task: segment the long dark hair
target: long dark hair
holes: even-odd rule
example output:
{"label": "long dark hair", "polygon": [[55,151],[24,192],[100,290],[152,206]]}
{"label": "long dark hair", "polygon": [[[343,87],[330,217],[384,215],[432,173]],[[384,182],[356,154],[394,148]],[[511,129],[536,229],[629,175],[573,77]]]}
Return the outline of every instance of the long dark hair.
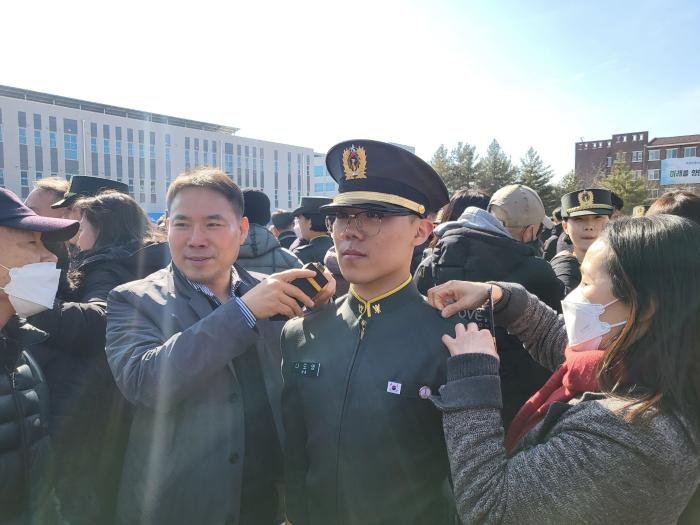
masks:
{"label": "long dark hair", "polygon": [[81,199],[75,205],[83,213],[83,218],[90,222],[97,233],[95,243],[90,252],[97,251],[112,246],[140,245],[147,241],[153,233],[149,220],[146,214],[136,201],[128,195],[114,191],[107,191],[94,196]]}
{"label": "long dark hair", "polygon": [[458,219],[467,207],[474,206],[487,211],[490,198],[490,196],[478,190],[472,189],[462,189],[455,192],[451,197],[449,203],[442,208],[439,213],[440,222],[454,221]]}
{"label": "long dark hair", "polygon": [[629,317],[622,331],[607,350],[601,364],[599,380],[603,391],[628,397],[632,400],[627,417],[632,420],[650,408],[662,405],[676,409],[688,414],[697,414],[700,408],[700,225],[685,218],[668,215],[658,215],[641,218],[623,218],[609,223],[600,237],[610,248],[606,264],[612,283],[614,296],[630,307]]}

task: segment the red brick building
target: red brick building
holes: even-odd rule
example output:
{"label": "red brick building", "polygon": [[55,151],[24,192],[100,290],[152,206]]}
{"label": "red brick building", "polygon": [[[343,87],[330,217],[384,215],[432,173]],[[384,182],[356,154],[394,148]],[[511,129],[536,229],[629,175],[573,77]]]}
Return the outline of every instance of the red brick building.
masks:
{"label": "red brick building", "polygon": [[666,159],[696,157],[700,154],[700,134],[670,137],[660,137],[649,140],[648,130],[613,135],[610,139],[577,142],[575,148],[575,174],[587,186],[593,185],[596,175],[609,174],[614,161],[625,161],[638,177],[644,176],[649,180],[651,187],[649,199],[657,198],[659,194],[672,189],[682,188],[700,194],[700,184],[677,184],[660,186],[661,161]]}

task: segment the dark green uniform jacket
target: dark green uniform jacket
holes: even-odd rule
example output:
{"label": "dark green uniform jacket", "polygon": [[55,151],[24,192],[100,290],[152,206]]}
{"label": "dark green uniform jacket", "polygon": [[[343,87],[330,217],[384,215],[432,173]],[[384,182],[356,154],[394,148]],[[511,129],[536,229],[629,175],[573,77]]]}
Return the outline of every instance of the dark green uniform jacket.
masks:
{"label": "dark green uniform jacket", "polygon": [[455,318],[446,321],[423,299],[410,279],[401,288],[367,303],[350,293],[326,308],[286,323],[282,337],[284,387],[283,412],[287,439],[285,453],[288,519],[293,525],[454,524],[454,505],[449,482],[449,466],[443,437],[441,417],[427,397],[446,382],[446,362],[449,354],[441,339],[444,333],[454,334]]}
{"label": "dark green uniform jacket", "polygon": [[332,240],[327,234],[313,239],[307,244],[298,247],[293,250],[293,253],[305,264],[312,262],[316,262],[323,263],[326,252],[334,245]]}

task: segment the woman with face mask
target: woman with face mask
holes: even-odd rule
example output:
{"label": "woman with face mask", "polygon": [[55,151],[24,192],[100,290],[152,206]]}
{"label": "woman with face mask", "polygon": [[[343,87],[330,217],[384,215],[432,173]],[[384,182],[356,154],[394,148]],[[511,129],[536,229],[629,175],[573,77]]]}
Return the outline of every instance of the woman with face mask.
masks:
{"label": "woman with face mask", "polygon": [[443,339],[452,356],[448,361],[448,382],[433,400],[442,413],[458,508],[463,523],[676,523],[700,481],[700,226],[689,220],[669,215],[612,221],[588,250],[581,266],[582,282],[562,303],[562,317],[517,285],[453,282],[431,289],[428,300],[445,315],[482,305],[490,294],[495,304],[495,321],[520,339],[532,357],[555,372],[549,381],[521,408],[505,436],[500,419],[499,358],[490,333],[472,324]]}
{"label": "woman with face mask", "polygon": [[167,244],[154,242],[158,239],[145,213],[132,197],[115,191],[109,191],[76,202],[75,207],[82,212],[77,244],[80,251],[72,261],[68,275],[71,286],[70,293],[57,302],[54,308],[30,317],[30,323],[51,335],[47,341],[35,350],[34,354],[44,370],[52,396],[50,425],[56,453],[56,487],[64,518],[72,524],[109,523],[121,471],[121,462],[129,421],[128,412],[107,364],[105,354],[106,302],[108,293],[116,286],[145,276],[169,264]]}

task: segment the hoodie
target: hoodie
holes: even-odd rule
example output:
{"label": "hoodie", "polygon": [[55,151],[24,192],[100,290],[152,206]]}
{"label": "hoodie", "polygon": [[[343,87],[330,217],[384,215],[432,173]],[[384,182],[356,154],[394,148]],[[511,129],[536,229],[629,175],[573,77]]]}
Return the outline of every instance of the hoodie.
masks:
{"label": "hoodie", "polygon": [[300,268],[303,263],[290,251],[281,247],[274,235],[263,226],[251,223],[245,243],[241,246],[237,262],[245,269],[250,272],[256,272],[269,275],[273,273],[295,268]]}

